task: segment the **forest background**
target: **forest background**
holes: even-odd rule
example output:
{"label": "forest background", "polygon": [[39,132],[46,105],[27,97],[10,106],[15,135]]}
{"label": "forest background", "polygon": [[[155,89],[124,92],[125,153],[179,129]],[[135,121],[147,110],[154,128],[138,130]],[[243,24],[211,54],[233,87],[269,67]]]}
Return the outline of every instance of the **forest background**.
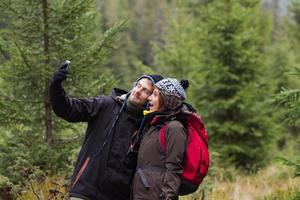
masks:
{"label": "forest background", "polygon": [[195,194],[179,198],[184,200],[200,199],[205,192],[205,199],[232,199],[291,200],[300,199],[300,159],[299,155],[300,145],[299,119],[300,113],[300,0],[294,0],[150,0],[43,0],[39,1],[25,0],[0,0],[0,184],[0,199],[67,199],[66,189],[84,136],[86,125],[68,123],[53,115],[49,101],[48,87],[53,72],[67,59],[72,61],[65,86],[69,95],[77,97],[91,97],[101,94],[108,94],[113,87],[120,87],[129,90],[137,76],[146,73],[158,73],[168,77],[191,80],[188,91],[188,102],[195,106],[206,125],[211,156],[211,165],[209,173],[204,182]]}

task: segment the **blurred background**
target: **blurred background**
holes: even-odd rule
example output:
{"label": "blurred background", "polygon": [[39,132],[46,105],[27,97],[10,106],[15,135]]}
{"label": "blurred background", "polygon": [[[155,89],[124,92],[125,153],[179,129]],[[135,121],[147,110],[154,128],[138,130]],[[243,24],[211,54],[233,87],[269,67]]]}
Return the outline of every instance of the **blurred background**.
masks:
{"label": "blurred background", "polygon": [[91,97],[101,94],[109,94],[113,86],[129,90],[137,77],[145,73],[157,73],[169,77],[184,78],[190,80],[187,101],[196,107],[205,124],[208,133],[211,162],[209,173],[197,193],[179,198],[183,200],[199,200],[205,192],[205,200],[300,200],[300,100],[300,0],[83,0],[0,0],[0,6],[0,199],[8,200],[15,199],[67,199],[66,189],[84,136],[86,125],[66,123],[53,114],[49,100],[48,88],[53,72],[67,59],[72,61],[65,87],[69,95],[77,97]]}

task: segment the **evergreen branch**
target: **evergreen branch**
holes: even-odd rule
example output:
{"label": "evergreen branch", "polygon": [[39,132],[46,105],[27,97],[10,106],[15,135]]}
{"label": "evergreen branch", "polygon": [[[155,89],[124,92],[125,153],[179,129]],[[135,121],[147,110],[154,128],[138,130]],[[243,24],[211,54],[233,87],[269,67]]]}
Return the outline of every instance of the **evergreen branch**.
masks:
{"label": "evergreen branch", "polygon": [[111,28],[106,31],[105,30],[104,37],[101,41],[99,46],[96,50],[95,52],[102,52],[100,51],[104,48],[112,48],[114,43],[113,38],[124,28],[127,23],[128,22],[124,20],[119,23],[114,24]]}
{"label": "evergreen branch", "polygon": [[72,143],[77,141],[83,137],[79,135],[77,136],[76,136],[69,138],[57,139],[55,142],[54,140],[54,145],[62,145]]}
{"label": "evergreen branch", "polygon": [[300,74],[300,67],[294,67],[294,71],[287,74],[291,75],[294,75],[299,76]]}
{"label": "evergreen branch", "polygon": [[285,106],[289,105],[290,103],[294,103],[300,99],[300,89],[289,90],[283,89],[282,90],[278,95],[273,96],[273,99],[270,99],[268,102],[272,104],[284,105]]}
{"label": "evergreen branch", "polygon": [[25,64],[29,70],[30,68],[30,66],[28,61],[24,52],[19,45],[15,42],[14,43],[19,51],[21,55],[21,56],[23,59],[25,63]]}
{"label": "evergreen branch", "polygon": [[[85,9],[84,11],[85,8],[86,10],[85,5],[90,3],[86,1],[81,1],[79,2],[74,2],[73,6],[71,7],[65,5],[63,5],[67,3],[65,1],[62,6],[62,7],[66,9],[63,9],[63,14],[58,16],[58,21],[64,22],[68,20],[73,18],[75,16],[79,14],[77,13],[85,13]],[[50,7],[49,10],[53,12],[58,11],[53,8]]]}
{"label": "evergreen branch", "polygon": [[300,176],[300,160],[296,161],[291,161],[285,158],[281,157],[276,157],[276,160],[278,160],[282,162],[287,166],[293,167],[295,170],[295,174],[294,172],[295,177]]}
{"label": "evergreen branch", "polygon": [[5,52],[3,48],[0,46],[0,51],[2,55],[3,55],[6,60],[10,60],[10,58],[9,54]]}
{"label": "evergreen branch", "polygon": [[39,104],[44,103],[43,101],[39,101],[27,100],[23,100],[12,97],[9,97],[2,94],[0,94],[0,100],[5,100],[17,102],[21,102],[32,103],[41,103]]}
{"label": "evergreen branch", "polygon": [[[13,16],[17,16],[16,17],[21,19],[26,20],[26,19],[23,14],[12,8],[11,4],[4,2],[2,2],[3,7],[6,9],[7,9],[12,12]],[[29,19],[28,17],[27,19]]]}

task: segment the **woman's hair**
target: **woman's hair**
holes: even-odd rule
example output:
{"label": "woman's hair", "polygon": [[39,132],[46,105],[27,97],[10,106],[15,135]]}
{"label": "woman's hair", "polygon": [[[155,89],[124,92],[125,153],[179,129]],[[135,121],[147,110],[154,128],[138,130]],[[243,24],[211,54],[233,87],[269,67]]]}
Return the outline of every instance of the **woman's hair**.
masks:
{"label": "woman's hair", "polygon": [[158,109],[160,110],[164,110],[165,108],[164,98],[162,97],[161,92],[160,90],[159,92],[159,105]]}

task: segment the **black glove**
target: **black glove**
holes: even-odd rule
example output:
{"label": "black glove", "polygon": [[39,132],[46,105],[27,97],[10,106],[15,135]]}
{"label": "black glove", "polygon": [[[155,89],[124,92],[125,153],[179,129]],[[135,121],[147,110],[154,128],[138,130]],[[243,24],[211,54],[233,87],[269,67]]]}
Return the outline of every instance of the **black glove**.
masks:
{"label": "black glove", "polygon": [[66,62],[59,68],[54,72],[50,86],[49,91],[50,98],[50,102],[52,106],[55,113],[60,113],[64,112],[64,106],[66,102],[66,98],[67,99],[65,90],[63,89],[62,82],[67,79],[67,75],[68,73],[67,69],[68,67],[68,63]]}
{"label": "black glove", "polygon": [[52,84],[55,85],[60,85],[62,82],[63,81],[67,79],[67,75],[68,73],[67,68],[68,64],[66,63],[64,64],[54,72],[52,80]]}

